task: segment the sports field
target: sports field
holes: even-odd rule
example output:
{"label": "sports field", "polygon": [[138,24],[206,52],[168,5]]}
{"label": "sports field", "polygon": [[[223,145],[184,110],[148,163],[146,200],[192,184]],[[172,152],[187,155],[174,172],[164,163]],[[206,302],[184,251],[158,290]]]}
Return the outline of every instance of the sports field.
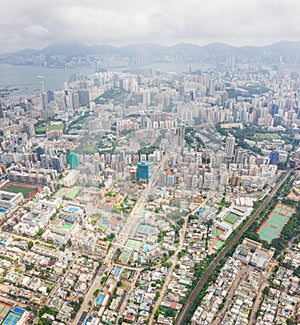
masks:
{"label": "sports field", "polygon": [[210,241],[210,248],[220,249],[224,244],[224,242],[223,241],[218,238],[220,237],[218,237],[214,238],[214,239]]}
{"label": "sports field", "polygon": [[131,248],[135,250],[140,250],[141,246],[142,246],[142,242],[140,241],[135,240],[131,239],[128,239],[125,245],[127,247]]}
{"label": "sports field", "polygon": [[79,186],[75,186],[71,188],[62,188],[56,193],[55,193],[54,197],[65,197],[66,199],[73,200],[76,198],[81,191],[82,189],[83,188]]}
{"label": "sports field", "polygon": [[54,124],[56,125],[51,125],[39,127],[35,129],[36,133],[39,134],[43,134],[47,132],[47,131],[56,130],[62,130],[64,129],[64,125],[62,124]]}
{"label": "sports field", "polygon": [[131,252],[129,251],[123,251],[120,256],[119,259],[121,262],[121,263],[125,263],[124,264],[128,262],[129,256],[130,258]]}
{"label": "sports field", "polygon": [[209,244],[210,248],[220,249],[224,244],[224,242],[220,239],[220,235],[221,235],[225,232],[224,229],[218,228],[217,228],[215,233],[215,237],[210,240]]}
{"label": "sports field", "polygon": [[66,224],[63,224],[62,228],[65,229],[69,230],[70,229],[71,229],[73,225],[68,223],[64,223]]}
{"label": "sports field", "polygon": [[11,309],[11,306],[2,302],[0,302],[0,323],[3,320]]}
{"label": "sports field", "polygon": [[137,230],[137,232],[143,234],[147,235],[151,235],[155,233],[157,228],[146,225],[140,225]]}
{"label": "sports field", "polygon": [[241,218],[240,216],[232,212],[229,212],[224,218],[223,220],[228,223],[233,225],[234,224]]}
{"label": "sports field", "polygon": [[5,187],[3,188],[2,189],[8,192],[15,193],[22,193],[24,197],[25,198],[26,198],[33,194],[31,193],[37,192],[38,188],[24,184],[25,185],[18,185],[10,183]]}
{"label": "sports field", "polygon": [[295,211],[295,209],[289,206],[285,205],[281,203],[278,203],[274,208],[269,215],[268,219],[262,224],[257,232],[260,238],[263,240],[267,241],[269,243],[275,238],[279,238],[282,230],[288,221],[291,216]]}
{"label": "sports field", "polygon": [[216,237],[218,237],[224,233],[226,231],[222,230],[224,229],[218,228],[216,230]]}
{"label": "sports field", "polygon": [[13,312],[10,312],[7,316],[2,324],[5,325],[16,325],[21,318],[21,316]]}
{"label": "sports field", "polygon": [[[143,244],[142,242],[136,240],[128,239],[125,245],[126,247],[131,248],[135,250],[141,250],[141,248]],[[121,262],[122,263],[127,263],[132,252],[127,250],[123,250],[119,258],[119,259]]]}

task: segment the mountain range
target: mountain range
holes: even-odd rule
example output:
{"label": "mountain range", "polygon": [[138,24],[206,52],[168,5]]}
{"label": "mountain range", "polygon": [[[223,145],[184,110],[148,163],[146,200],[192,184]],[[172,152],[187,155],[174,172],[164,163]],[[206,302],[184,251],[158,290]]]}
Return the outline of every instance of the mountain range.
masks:
{"label": "mountain range", "polygon": [[68,59],[77,57],[94,56],[114,55],[120,58],[139,58],[148,63],[161,62],[182,62],[186,63],[190,62],[207,61],[221,62],[235,56],[236,62],[245,63],[258,62],[262,63],[275,64],[281,59],[286,63],[297,66],[300,62],[300,41],[281,41],[265,46],[248,46],[238,47],[216,42],[201,46],[193,44],[182,43],[172,46],[164,46],[154,43],[132,44],[125,46],[119,47],[108,45],[96,45],[90,46],[80,43],[59,43],[50,45],[40,50],[32,49],[28,48],[11,53],[4,54],[0,56],[0,62],[5,63],[20,62],[20,58],[24,60],[39,56],[50,57],[56,56]]}

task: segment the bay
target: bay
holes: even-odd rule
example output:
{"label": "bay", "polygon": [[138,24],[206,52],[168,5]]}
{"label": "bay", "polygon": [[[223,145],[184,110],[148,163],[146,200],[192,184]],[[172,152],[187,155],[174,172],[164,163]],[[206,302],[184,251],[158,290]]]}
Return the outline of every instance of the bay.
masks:
{"label": "bay", "polygon": [[36,90],[40,90],[41,82],[44,82],[44,90],[54,90],[61,89],[64,82],[69,80],[70,76],[75,73],[81,73],[79,74],[89,75],[94,72],[92,68],[71,68],[61,69],[49,68],[34,66],[26,66],[16,65],[0,64],[0,88],[3,89],[7,87],[12,88],[18,88],[12,93],[16,94],[19,93],[23,95],[30,94],[34,93]]}

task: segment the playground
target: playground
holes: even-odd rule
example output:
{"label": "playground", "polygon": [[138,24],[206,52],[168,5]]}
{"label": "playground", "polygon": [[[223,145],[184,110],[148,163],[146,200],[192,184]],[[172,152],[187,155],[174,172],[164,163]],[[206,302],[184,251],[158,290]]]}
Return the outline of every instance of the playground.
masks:
{"label": "playground", "polygon": [[224,244],[224,240],[223,242],[220,238],[220,234],[221,236],[225,231],[223,229],[219,228],[217,228],[215,233],[215,237],[210,241],[210,245],[209,245],[211,249],[214,249],[219,250]]}
{"label": "playground", "polygon": [[27,184],[11,183],[11,182],[6,184],[0,189],[2,190],[13,193],[22,193],[24,197],[25,198],[29,198],[36,194],[40,189],[40,187]]}
{"label": "playground", "polygon": [[279,238],[282,230],[289,219],[292,216],[295,211],[295,209],[289,206],[285,205],[281,203],[277,203],[276,205],[269,215],[267,220],[263,222],[263,223],[260,227],[257,233],[261,239],[267,241],[269,244],[275,238]]}
{"label": "playground", "polygon": [[62,188],[57,191],[54,196],[55,198],[60,197],[62,197],[68,200],[73,200],[78,196],[82,189],[83,188],[79,186],[75,186],[71,188]]}

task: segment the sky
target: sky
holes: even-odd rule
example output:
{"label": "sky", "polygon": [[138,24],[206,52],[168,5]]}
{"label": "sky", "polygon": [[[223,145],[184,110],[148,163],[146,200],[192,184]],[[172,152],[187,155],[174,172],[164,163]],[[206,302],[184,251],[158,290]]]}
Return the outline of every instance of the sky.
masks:
{"label": "sky", "polygon": [[119,46],[134,43],[154,42],[164,45],[173,45],[182,42],[204,45],[211,42],[224,42],[235,46],[252,45],[267,45],[280,40],[300,40],[300,0],[146,0],[22,0],[0,0],[1,15],[0,24],[0,53],[25,48],[33,48],[40,49],[50,44],[60,42],[81,42],[88,45],[107,44]]}

